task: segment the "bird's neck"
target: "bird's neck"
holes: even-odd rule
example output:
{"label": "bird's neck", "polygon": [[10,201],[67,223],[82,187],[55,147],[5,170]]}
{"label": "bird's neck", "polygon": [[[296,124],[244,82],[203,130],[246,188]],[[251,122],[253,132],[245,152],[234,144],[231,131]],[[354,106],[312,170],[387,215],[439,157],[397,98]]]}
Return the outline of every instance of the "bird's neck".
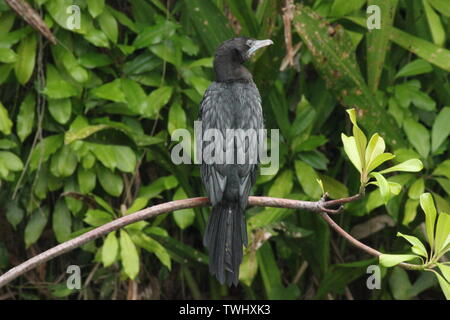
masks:
{"label": "bird's neck", "polygon": [[232,60],[227,56],[216,56],[214,61],[215,81],[220,82],[240,81],[245,80],[251,80],[252,76],[250,72],[240,62]]}

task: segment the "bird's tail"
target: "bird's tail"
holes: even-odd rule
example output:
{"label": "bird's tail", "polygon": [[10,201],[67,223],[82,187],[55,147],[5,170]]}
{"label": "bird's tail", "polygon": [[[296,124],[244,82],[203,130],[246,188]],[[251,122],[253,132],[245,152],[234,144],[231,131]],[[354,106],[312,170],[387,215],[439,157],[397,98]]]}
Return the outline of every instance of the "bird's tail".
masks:
{"label": "bird's tail", "polygon": [[243,254],[243,245],[247,246],[247,235],[244,211],[235,203],[219,203],[213,207],[205,232],[203,243],[209,249],[209,267],[211,275],[215,275],[222,285],[225,281],[229,287],[232,284],[237,285],[239,280],[239,269]]}

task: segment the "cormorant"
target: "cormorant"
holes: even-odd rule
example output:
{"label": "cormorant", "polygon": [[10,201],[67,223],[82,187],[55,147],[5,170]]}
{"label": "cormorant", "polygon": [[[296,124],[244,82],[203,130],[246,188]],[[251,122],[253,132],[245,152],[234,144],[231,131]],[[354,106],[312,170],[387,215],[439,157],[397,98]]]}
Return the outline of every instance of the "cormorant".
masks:
{"label": "cormorant", "polygon": [[[246,207],[250,190],[256,179],[258,166],[258,160],[255,142],[259,149],[258,130],[263,129],[263,117],[261,105],[261,97],[249,71],[243,65],[257,50],[274,43],[270,40],[258,40],[242,37],[228,40],[221,44],[216,51],[214,62],[215,81],[208,87],[201,103],[199,120],[202,124],[202,138],[204,138],[208,129],[215,129],[223,136],[223,143],[219,144],[218,140],[210,139],[211,143],[225,152],[234,149],[231,162],[224,156],[225,163],[212,163],[205,158],[205,152],[208,148],[208,144],[202,140],[200,147],[203,154],[203,159],[201,163],[201,177],[209,199],[213,207],[205,232],[203,242],[209,252],[209,269],[212,275],[216,276],[220,283],[226,282],[228,286],[237,285],[239,280],[239,269],[243,254],[243,245],[247,246],[248,242],[244,212]],[[226,140],[227,129],[241,129],[249,131],[254,130],[257,134],[257,140],[252,142],[250,138]],[[245,152],[244,161],[237,160],[239,152]],[[256,161],[249,161],[256,156]]]}

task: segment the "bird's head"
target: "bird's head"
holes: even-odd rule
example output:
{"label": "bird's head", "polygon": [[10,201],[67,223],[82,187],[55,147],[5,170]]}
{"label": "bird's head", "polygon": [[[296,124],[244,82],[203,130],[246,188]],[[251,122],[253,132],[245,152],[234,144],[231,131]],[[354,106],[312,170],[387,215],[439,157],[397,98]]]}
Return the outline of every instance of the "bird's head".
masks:
{"label": "bird's head", "polygon": [[258,50],[269,45],[273,44],[272,40],[257,40],[245,37],[238,37],[226,41],[221,44],[216,51],[214,62],[214,68],[216,75],[216,81],[227,81],[232,80],[247,79],[251,78],[251,74],[248,71],[242,64],[250,59],[255,53]]}

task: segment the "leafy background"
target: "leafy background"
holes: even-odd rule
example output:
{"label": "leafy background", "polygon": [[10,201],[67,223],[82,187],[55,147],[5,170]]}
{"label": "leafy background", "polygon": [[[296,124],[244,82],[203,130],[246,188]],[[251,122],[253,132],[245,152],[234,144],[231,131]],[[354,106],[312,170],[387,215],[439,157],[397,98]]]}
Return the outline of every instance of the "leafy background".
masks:
{"label": "leafy background", "polygon": [[[30,0],[60,43],[52,46],[0,0],[0,225],[0,269],[1,273],[34,255],[115,218],[155,204],[204,194],[197,166],[172,164],[170,134],[179,127],[192,131],[203,93],[212,80],[212,56],[219,43],[238,34],[275,42],[249,64],[262,96],[267,128],[280,128],[280,169],[274,176],[259,176],[253,194],[317,201],[322,192],[315,178],[320,178],[333,199],[358,193],[359,175],[345,156],[339,134],[352,129],[344,108],[356,106],[362,128],[370,134],[378,131],[395,157],[390,165],[412,158],[421,158],[425,168],[420,174],[402,173],[388,179],[401,185],[403,190],[385,205],[378,189],[369,188],[364,199],[352,204],[335,220],[358,239],[381,251],[402,253],[409,247],[404,240],[394,237],[398,231],[424,239],[424,216],[419,207],[419,196],[425,191],[432,193],[439,211],[450,212],[450,99],[449,2],[445,0],[325,0],[295,1],[295,5],[305,5],[300,10],[284,11],[284,1],[270,0],[132,0],[128,1],[78,0]],[[246,212],[251,242],[245,252],[240,287],[230,289],[221,285],[207,273],[207,253],[201,243],[209,208],[183,210],[136,223],[42,265],[1,290],[0,297],[16,299],[218,299],[223,298],[278,299],[443,299],[436,280],[429,272],[415,273],[398,268],[382,269],[381,290],[367,290],[366,267],[377,262],[334,234],[316,214],[285,209],[251,208]],[[368,32],[366,6],[379,4],[382,14],[381,30]],[[82,266],[82,289],[73,291],[66,287],[68,265]],[[74,3],[81,8],[81,29],[67,29],[68,7]],[[285,30],[292,30],[292,43],[285,43]]]}

